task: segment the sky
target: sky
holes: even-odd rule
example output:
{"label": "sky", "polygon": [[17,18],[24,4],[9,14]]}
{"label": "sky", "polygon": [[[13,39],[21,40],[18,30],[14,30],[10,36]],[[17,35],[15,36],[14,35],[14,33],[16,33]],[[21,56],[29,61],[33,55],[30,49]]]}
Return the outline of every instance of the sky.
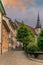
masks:
{"label": "sky", "polygon": [[35,27],[37,22],[38,13],[39,11],[40,18],[40,22],[43,28],[43,0],[2,0],[2,2],[4,6],[6,12],[6,16],[7,16],[12,19],[13,23],[16,18],[18,21],[22,21],[23,20],[25,24],[29,25],[33,27]]}

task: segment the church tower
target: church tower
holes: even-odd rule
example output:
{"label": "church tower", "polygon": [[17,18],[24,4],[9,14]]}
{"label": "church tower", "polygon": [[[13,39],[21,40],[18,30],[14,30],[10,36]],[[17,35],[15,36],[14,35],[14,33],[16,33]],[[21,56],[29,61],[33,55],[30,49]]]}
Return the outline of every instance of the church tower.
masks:
{"label": "church tower", "polygon": [[41,26],[39,14],[39,13],[38,11],[38,15],[36,27],[35,27],[37,34],[39,34],[42,27]]}

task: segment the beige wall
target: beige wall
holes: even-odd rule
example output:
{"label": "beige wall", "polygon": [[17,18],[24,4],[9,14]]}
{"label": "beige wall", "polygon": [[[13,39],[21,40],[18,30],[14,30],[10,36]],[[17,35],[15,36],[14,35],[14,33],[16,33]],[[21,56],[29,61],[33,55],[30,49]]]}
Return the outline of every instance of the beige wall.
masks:
{"label": "beige wall", "polygon": [[2,23],[2,48],[3,52],[8,51],[8,43],[9,45],[8,40],[9,36],[6,30],[6,29]]}
{"label": "beige wall", "polygon": [[2,13],[0,11],[0,44],[1,42],[1,30],[2,26],[1,28],[2,22]]}
{"label": "beige wall", "polygon": [[41,28],[38,28],[35,30],[37,34],[39,34],[41,30]]}

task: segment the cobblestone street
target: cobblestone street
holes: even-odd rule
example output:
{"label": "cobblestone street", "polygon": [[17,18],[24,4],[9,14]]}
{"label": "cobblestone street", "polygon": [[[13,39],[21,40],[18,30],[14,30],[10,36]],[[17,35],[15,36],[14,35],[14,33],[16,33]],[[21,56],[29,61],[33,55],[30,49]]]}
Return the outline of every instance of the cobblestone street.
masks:
{"label": "cobblestone street", "polygon": [[0,65],[43,65],[43,63],[31,60],[30,61],[28,57],[27,59],[27,57],[24,52],[25,51],[12,51],[5,53],[1,56],[0,57]]}

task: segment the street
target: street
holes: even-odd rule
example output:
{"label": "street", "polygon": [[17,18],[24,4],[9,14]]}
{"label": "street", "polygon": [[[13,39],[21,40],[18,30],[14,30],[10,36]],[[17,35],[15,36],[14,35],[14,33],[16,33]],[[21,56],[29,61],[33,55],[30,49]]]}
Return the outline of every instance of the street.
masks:
{"label": "street", "polygon": [[0,65],[43,65],[43,61],[42,63],[40,62],[36,62],[38,61],[31,60],[28,58],[27,57],[24,52],[25,51],[11,51],[7,52],[2,55],[0,55]]}

